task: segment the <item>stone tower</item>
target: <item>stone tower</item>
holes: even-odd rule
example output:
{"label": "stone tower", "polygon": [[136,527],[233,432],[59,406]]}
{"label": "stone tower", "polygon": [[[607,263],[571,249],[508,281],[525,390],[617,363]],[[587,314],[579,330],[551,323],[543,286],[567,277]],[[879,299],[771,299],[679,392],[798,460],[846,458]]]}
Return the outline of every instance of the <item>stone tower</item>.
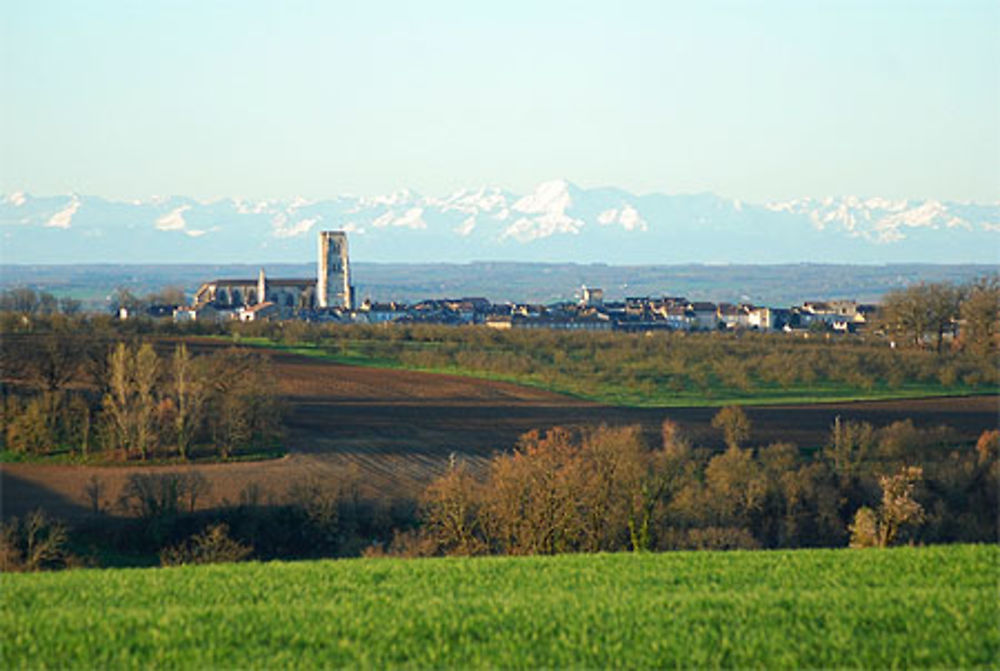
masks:
{"label": "stone tower", "polygon": [[339,307],[345,309],[352,309],[348,247],[346,233],[342,231],[320,231],[319,236],[319,248],[317,290],[317,304],[319,308]]}

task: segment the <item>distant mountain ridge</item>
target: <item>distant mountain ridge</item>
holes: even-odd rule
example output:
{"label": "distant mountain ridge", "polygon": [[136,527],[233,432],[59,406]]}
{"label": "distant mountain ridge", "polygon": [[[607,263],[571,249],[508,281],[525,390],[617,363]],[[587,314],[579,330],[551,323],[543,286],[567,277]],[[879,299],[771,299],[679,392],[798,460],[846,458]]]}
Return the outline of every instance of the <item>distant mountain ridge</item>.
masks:
{"label": "distant mountain ridge", "polygon": [[2,263],[184,263],[301,262],[315,258],[317,230],[342,229],[349,232],[352,258],[369,261],[413,263],[495,261],[609,263],[613,264],[822,262],[827,263],[1000,263],[1000,203],[980,204],[942,201],[847,197],[752,204],[707,193],[690,195],[634,194],[614,187],[583,189],[565,180],[551,180],[522,195],[494,187],[459,191],[444,197],[423,196],[406,189],[375,197],[339,196],[321,200],[266,200],[222,199],[208,202],[180,196],[126,202],[79,195],[36,197],[18,191],[0,199],[0,232]]}

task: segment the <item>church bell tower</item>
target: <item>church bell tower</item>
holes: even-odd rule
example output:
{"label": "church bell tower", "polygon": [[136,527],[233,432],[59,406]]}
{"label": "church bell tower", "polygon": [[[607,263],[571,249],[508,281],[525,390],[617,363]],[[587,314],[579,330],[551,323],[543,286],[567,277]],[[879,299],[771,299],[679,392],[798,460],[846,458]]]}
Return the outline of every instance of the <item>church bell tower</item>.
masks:
{"label": "church bell tower", "polygon": [[317,302],[319,308],[332,308],[336,307],[349,310],[352,308],[348,247],[346,233],[342,231],[320,231],[319,236],[319,250],[317,288]]}

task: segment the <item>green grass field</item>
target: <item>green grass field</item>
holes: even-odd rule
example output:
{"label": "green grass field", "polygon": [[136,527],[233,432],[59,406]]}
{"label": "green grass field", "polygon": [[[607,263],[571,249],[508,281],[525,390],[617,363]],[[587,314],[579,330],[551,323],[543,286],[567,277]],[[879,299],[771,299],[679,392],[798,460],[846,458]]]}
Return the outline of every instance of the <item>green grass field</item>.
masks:
{"label": "green grass field", "polygon": [[1000,661],[999,549],[994,546],[953,546],[872,551],[835,550],[419,560],[357,560],[120,570],[80,570],[60,573],[0,576],[3,604],[0,625],[3,668],[89,668],[472,667],[868,667],[995,667]]}

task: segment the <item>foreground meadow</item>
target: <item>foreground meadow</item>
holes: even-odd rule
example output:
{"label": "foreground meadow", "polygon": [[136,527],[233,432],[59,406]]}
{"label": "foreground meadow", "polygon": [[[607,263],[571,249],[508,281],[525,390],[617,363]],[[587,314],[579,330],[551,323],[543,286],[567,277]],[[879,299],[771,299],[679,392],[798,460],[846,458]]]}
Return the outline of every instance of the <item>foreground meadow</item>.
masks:
{"label": "foreground meadow", "polygon": [[986,667],[1000,661],[1000,606],[996,597],[1000,549],[994,546],[941,546],[873,551],[830,550],[626,555],[569,555],[552,557],[407,560],[390,559],[198,566],[163,569],[92,570],[0,576],[3,604],[0,622],[3,668],[114,668],[183,667],[270,668],[296,666],[435,667],[660,667],[664,666],[791,667]]}

